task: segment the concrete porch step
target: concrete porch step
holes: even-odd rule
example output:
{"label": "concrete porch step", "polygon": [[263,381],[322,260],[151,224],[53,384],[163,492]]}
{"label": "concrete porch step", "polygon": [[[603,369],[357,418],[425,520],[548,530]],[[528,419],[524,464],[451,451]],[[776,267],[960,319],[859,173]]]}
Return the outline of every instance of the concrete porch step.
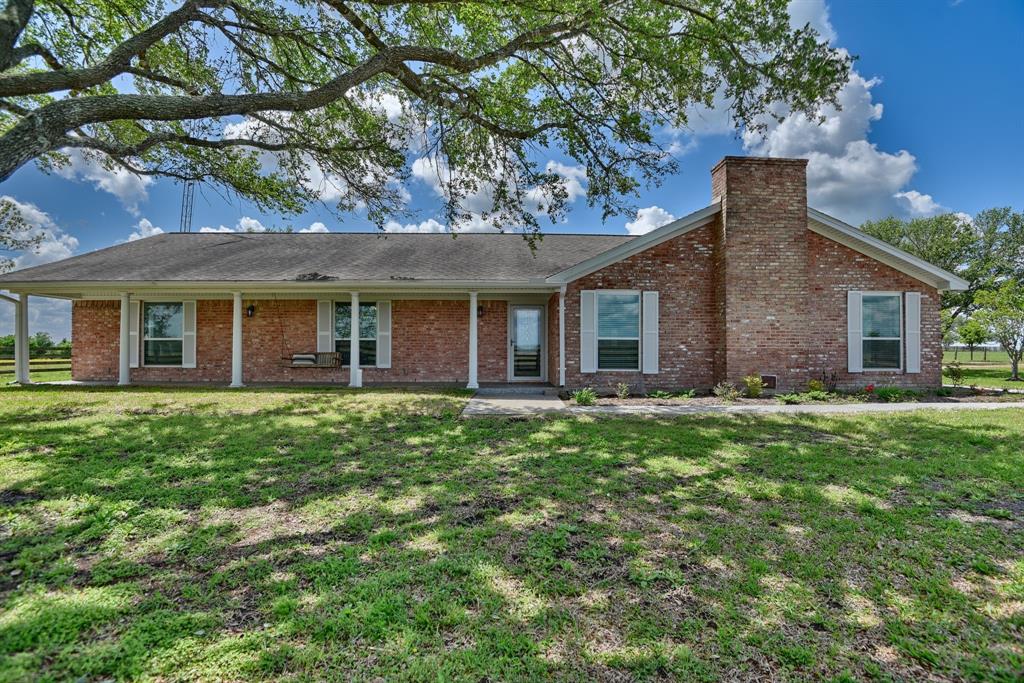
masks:
{"label": "concrete porch step", "polygon": [[477,396],[557,396],[559,392],[557,388],[548,386],[530,385],[519,386],[515,385],[497,385],[493,386],[484,386],[479,388],[476,393]]}

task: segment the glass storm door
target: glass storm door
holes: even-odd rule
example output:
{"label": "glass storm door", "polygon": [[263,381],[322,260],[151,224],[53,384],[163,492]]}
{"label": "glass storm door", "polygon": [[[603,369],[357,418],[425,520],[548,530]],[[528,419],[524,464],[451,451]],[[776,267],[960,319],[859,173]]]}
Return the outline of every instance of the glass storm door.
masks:
{"label": "glass storm door", "polygon": [[510,342],[512,357],[512,379],[531,379],[538,380],[542,378],[542,330],[543,306],[513,306],[511,310],[511,337]]}

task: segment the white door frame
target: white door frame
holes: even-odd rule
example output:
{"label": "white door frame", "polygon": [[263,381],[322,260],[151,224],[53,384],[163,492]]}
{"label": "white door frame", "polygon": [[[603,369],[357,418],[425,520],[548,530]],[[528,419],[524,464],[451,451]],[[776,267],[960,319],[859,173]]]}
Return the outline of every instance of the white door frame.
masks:
{"label": "white door frame", "polygon": [[[512,382],[547,382],[547,304],[514,304],[510,303],[508,307],[507,332],[507,381]],[[514,311],[518,308],[532,308],[539,309],[541,313],[539,335],[541,350],[540,357],[540,372],[539,377],[514,377],[514,335],[515,331],[514,324]]]}

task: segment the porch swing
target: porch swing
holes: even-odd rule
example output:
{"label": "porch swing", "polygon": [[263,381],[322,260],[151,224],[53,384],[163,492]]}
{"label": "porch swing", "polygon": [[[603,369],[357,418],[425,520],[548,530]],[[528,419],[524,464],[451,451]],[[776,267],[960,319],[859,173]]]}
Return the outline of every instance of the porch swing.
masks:
{"label": "porch swing", "polygon": [[303,352],[286,355],[285,350],[285,332],[281,314],[280,301],[275,299],[274,303],[276,310],[275,318],[278,322],[278,336],[280,347],[282,367],[299,369],[306,368],[342,368],[342,358],[340,352]]}

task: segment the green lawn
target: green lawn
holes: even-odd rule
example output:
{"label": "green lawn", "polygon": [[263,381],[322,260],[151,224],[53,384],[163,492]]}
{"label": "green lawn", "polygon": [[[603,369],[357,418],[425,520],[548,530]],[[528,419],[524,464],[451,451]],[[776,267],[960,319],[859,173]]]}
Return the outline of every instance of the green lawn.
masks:
{"label": "green lawn", "polygon": [[0,390],[0,680],[512,680],[741,679],[1020,680],[1024,619],[1024,410],[867,416],[691,417],[674,420],[610,419],[457,419],[465,394],[288,390],[65,389],[37,387]]}
{"label": "green lawn", "polygon": [[[30,359],[30,379],[35,382],[62,381],[71,380],[71,359]],[[0,359],[0,386],[10,383],[14,380],[14,359]]]}
{"label": "green lawn", "polygon": [[[1024,391],[1024,381],[1007,381],[1011,374],[1008,356],[1005,351],[989,352],[987,361],[983,360],[983,353],[976,351],[974,361],[970,360],[970,353],[960,352],[959,361],[963,367],[965,375],[964,385],[994,388],[1013,389]],[[944,351],[944,365],[954,360],[953,353],[949,351]],[[945,383],[951,382],[945,369],[943,374]]]}

